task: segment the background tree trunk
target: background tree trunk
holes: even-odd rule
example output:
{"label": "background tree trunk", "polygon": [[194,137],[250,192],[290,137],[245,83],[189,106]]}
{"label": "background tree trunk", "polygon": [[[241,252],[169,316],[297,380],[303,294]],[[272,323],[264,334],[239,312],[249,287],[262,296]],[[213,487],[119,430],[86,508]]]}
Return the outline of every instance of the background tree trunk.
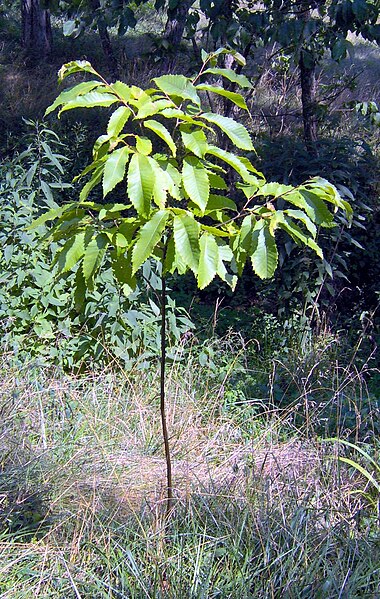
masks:
{"label": "background tree trunk", "polygon": [[168,8],[167,13],[167,20],[164,35],[165,38],[169,43],[173,50],[176,50],[179,46],[181,42],[186,24],[186,22],[190,7],[193,5],[195,0],[179,0],[174,8]]}
{"label": "background tree trunk", "polygon": [[315,143],[318,138],[318,127],[316,111],[316,78],[315,73],[316,67],[312,57],[308,57],[305,65],[305,52],[304,49],[301,50],[299,66],[300,70],[301,94],[303,119],[304,135],[305,143],[309,152],[315,152]]}
{"label": "background tree trunk", "polygon": [[102,47],[103,52],[106,58],[107,58],[109,70],[112,78],[116,80],[119,76],[119,70],[117,61],[112,45],[105,20],[103,15],[101,12],[101,8],[99,0],[90,0],[90,6],[94,13],[94,17],[96,21],[98,32]]}
{"label": "background tree trunk", "polygon": [[[315,142],[318,138],[317,108],[316,95],[317,88],[316,81],[316,61],[313,54],[313,50],[308,49],[311,40],[303,38],[300,53],[299,64],[300,74],[301,96],[304,133],[304,140],[309,153],[315,154],[316,150]],[[309,0],[303,0],[300,5],[300,18],[306,25],[311,19],[311,9]]]}
{"label": "background tree trunk", "polygon": [[50,14],[48,10],[42,9],[38,0],[22,0],[21,5],[22,31],[22,44],[23,48],[33,54],[45,57],[52,51],[52,34],[50,18]]}

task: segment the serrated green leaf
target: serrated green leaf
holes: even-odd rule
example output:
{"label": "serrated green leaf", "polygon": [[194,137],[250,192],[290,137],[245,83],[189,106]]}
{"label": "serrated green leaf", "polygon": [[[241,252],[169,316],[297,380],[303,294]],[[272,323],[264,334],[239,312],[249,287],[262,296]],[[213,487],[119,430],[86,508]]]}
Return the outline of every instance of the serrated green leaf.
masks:
{"label": "serrated green leaf", "polygon": [[250,257],[254,272],[262,279],[271,278],[276,270],[278,262],[278,253],[276,243],[274,238],[270,233],[268,224],[263,221],[259,221],[258,224],[253,231],[253,242],[254,250]]}
{"label": "serrated green leaf", "polygon": [[149,96],[147,100],[143,99],[135,103],[136,107],[138,110],[135,118],[142,120],[150,116],[156,115],[159,111],[157,106],[155,102],[153,102]]}
{"label": "serrated green leaf", "polygon": [[111,85],[110,88],[118,97],[121,100],[126,103],[128,103],[132,96],[132,88],[128,85],[126,83],[119,81],[117,81]]}
{"label": "serrated green leaf", "polygon": [[211,67],[202,72],[205,74],[211,74],[221,76],[226,78],[230,81],[237,84],[242,88],[252,88],[252,85],[246,76],[241,74],[237,74],[234,70],[223,68]]}
{"label": "serrated green leaf", "polygon": [[100,183],[102,179],[104,167],[103,161],[95,170],[92,175],[89,181],[85,184],[80,193],[79,200],[81,202],[85,201],[90,193],[94,187]]}
{"label": "serrated green leaf", "polygon": [[93,149],[93,154],[94,162],[86,167],[80,174],[80,175],[74,178],[74,181],[88,173],[97,163],[101,159],[106,160],[107,156],[110,146],[111,141],[109,135],[102,135],[97,138],[94,144]]}
{"label": "serrated green leaf", "polygon": [[284,211],[289,217],[297,219],[301,221],[306,227],[313,237],[314,238],[315,238],[317,233],[317,229],[315,225],[309,217],[301,210],[296,210],[288,209]]}
{"label": "serrated green leaf", "polygon": [[72,61],[63,65],[58,72],[58,79],[60,83],[68,76],[77,72],[89,72],[98,76],[99,75],[93,68],[90,62],[84,60],[82,61]]}
{"label": "serrated green leaf", "polygon": [[114,150],[110,155],[105,163],[103,174],[103,196],[105,196],[116,187],[116,185],[124,179],[126,166],[130,158],[132,150],[125,146],[124,147]]}
{"label": "serrated green leaf", "polygon": [[232,210],[237,211],[237,207],[234,201],[227,197],[215,194],[210,194],[208,203],[207,204],[207,211],[220,210]]}
{"label": "serrated green leaf", "polygon": [[171,151],[173,156],[176,156],[176,146],[172,137],[170,133],[166,127],[157,121],[153,120],[144,121],[143,125],[147,128],[151,130],[163,140],[167,144]]}
{"label": "serrated green leaf", "polygon": [[240,175],[245,182],[251,183],[253,178],[246,167],[240,159],[239,157],[232,153],[222,149],[215,146],[209,146],[207,150],[207,154],[210,154],[216,157],[225,162],[234,168]]}
{"label": "serrated green leaf", "polygon": [[66,272],[72,269],[75,264],[82,258],[85,250],[85,233],[86,232],[82,231],[67,240],[63,247],[59,252],[56,257],[55,262],[58,264],[59,272],[62,273]]}
{"label": "serrated green leaf", "polygon": [[184,212],[175,216],[174,217],[173,226],[175,246],[176,253],[180,256],[181,261],[185,263],[196,274],[197,272],[200,254],[199,239],[200,226],[190,213]]}
{"label": "serrated green leaf", "polygon": [[128,241],[130,243],[136,230],[138,229],[140,223],[139,222],[135,217],[130,217],[132,218],[126,218],[122,220],[118,230]]}
{"label": "serrated green leaf", "polygon": [[136,136],[136,148],[137,152],[146,156],[148,156],[152,151],[152,143],[148,138],[139,136]]}
{"label": "serrated green leaf", "polygon": [[190,100],[195,104],[199,106],[200,104],[200,100],[195,87],[188,78],[182,75],[164,75],[153,79],[153,80],[157,87],[170,97],[173,96]]}
{"label": "serrated green leaf", "polygon": [[199,159],[189,156],[183,160],[182,178],[184,189],[189,196],[192,202],[198,206],[203,213],[206,208],[209,197],[210,187],[207,171]]}
{"label": "serrated green leaf", "polygon": [[197,127],[202,126],[208,128],[206,124],[202,123],[198,120],[196,120],[191,116],[185,113],[181,110],[177,108],[168,108],[161,111],[160,115],[170,119],[177,119],[180,121],[190,124],[196,125]]}
{"label": "serrated green leaf", "polygon": [[335,186],[325,179],[320,177],[317,177],[312,179],[300,188],[304,187],[306,189],[311,191],[323,200],[332,204],[336,207],[340,208],[345,211],[348,212],[348,216],[352,216],[352,209],[350,205],[342,199],[340,194]]}
{"label": "serrated green leaf", "polygon": [[187,273],[188,268],[186,264],[182,259],[180,255],[176,252],[174,238],[173,236],[170,236],[168,240],[164,266],[164,271],[167,272],[173,273],[177,271],[180,275]]}
{"label": "serrated green leaf", "polygon": [[166,205],[167,199],[167,195],[168,191],[172,188],[173,184],[172,180],[168,173],[155,159],[150,157],[150,163],[153,169],[155,181],[153,191],[153,199],[156,204],[160,209],[164,209]]}
{"label": "serrated green leaf", "polygon": [[219,249],[216,241],[214,237],[206,232],[200,237],[200,257],[199,261],[197,282],[200,289],[206,288],[214,278],[217,273],[219,262]]}
{"label": "serrated green leaf", "polygon": [[226,190],[229,188],[228,187],[223,177],[218,174],[208,171],[209,179],[211,188],[221,190]]}
{"label": "serrated green leaf", "polygon": [[126,285],[132,290],[136,287],[136,279],[132,272],[132,264],[131,251],[125,253],[120,251],[113,251],[110,253],[111,259],[111,265],[114,276],[119,283]]}
{"label": "serrated green leaf", "polygon": [[332,213],[331,213],[323,200],[315,193],[302,189],[300,189],[300,194],[305,203],[302,207],[310,218],[314,222],[318,225],[325,226],[332,226],[334,218]]}
{"label": "serrated green leaf", "polygon": [[205,134],[202,130],[198,129],[193,131],[188,131],[183,127],[181,127],[181,134],[183,143],[185,148],[200,158],[203,158],[206,151],[208,147],[208,142]]}
{"label": "serrated green leaf", "polygon": [[90,289],[92,286],[92,281],[100,266],[104,256],[107,247],[109,243],[108,237],[104,233],[100,233],[88,243],[85,249],[82,266],[83,274],[85,280]]}
{"label": "serrated green leaf", "polygon": [[278,224],[278,226],[285,230],[296,243],[305,245],[313,249],[320,258],[323,259],[323,252],[319,245],[311,238],[304,233],[300,227],[289,218],[282,211],[277,211],[274,216],[274,218]]}
{"label": "serrated green leaf", "polygon": [[75,278],[74,300],[76,312],[80,312],[81,311],[85,302],[86,296],[86,292],[87,286],[83,274],[82,269],[78,268]]}
{"label": "serrated green leaf", "polygon": [[169,212],[165,210],[158,210],[148,222],[144,224],[139,231],[136,242],[133,248],[132,255],[132,274],[136,273],[139,268],[151,255],[158,242],[159,242],[165,229],[166,224],[169,214]]}
{"label": "serrated green leaf", "polygon": [[238,123],[232,118],[212,113],[202,113],[201,118],[219,127],[230,139],[238,148],[245,150],[254,150],[254,148],[249,134],[246,128],[242,124]]}
{"label": "serrated green leaf", "polygon": [[205,84],[198,84],[196,87],[198,90],[203,91],[211,92],[224,97],[228,99],[240,108],[244,110],[248,111],[248,109],[245,100],[242,95],[225,89],[217,86]]}
{"label": "serrated green leaf", "polygon": [[118,98],[112,94],[108,93],[102,93],[95,91],[90,92],[80,96],[75,99],[65,103],[59,111],[59,115],[63,112],[69,110],[77,108],[109,107],[113,104],[118,101]]}
{"label": "serrated green leaf", "polygon": [[98,215],[99,220],[103,220],[119,218],[120,212],[128,210],[131,206],[131,204],[125,204],[117,203],[115,204],[108,204],[99,206],[99,217]]}
{"label": "serrated green leaf", "polygon": [[46,212],[42,214],[36,219],[32,221],[31,225],[27,227],[28,231],[32,230],[44,224],[50,220],[54,220],[62,215],[62,214],[67,208],[67,206],[63,207],[53,208]]}
{"label": "serrated green leaf", "polygon": [[233,258],[233,254],[231,248],[226,245],[221,245],[219,241],[218,245],[219,259],[217,271],[218,276],[230,286],[233,291],[236,286],[237,280],[237,276],[229,274],[223,262],[231,262]]}
{"label": "serrated green leaf", "polygon": [[79,84],[69,89],[63,91],[55,100],[45,111],[45,117],[52,112],[58,107],[70,101],[75,99],[81,95],[85,94],[93,90],[97,87],[103,85],[98,81],[87,81]]}
{"label": "serrated green leaf", "polygon": [[120,231],[116,231],[114,235],[113,236],[112,241],[115,247],[122,249],[126,249],[129,245],[129,241]]}
{"label": "serrated green leaf", "polygon": [[128,179],[127,190],[129,198],[139,215],[147,217],[150,212],[150,205],[155,181],[154,172],[150,162],[149,157],[135,153],[131,158],[128,170]]}
{"label": "serrated green leaf", "polygon": [[128,120],[131,114],[131,110],[127,107],[121,106],[115,110],[111,116],[108,122],[107,131],[107,136],[112,137],[116,137],[120,134]]}
{"label": "serrated green leaf", "polygon": [[271,182],[263,185],[260,188],[258,195],[263,196],[269,196],[275,198],[282,197],[291,201],[289,198],[293,196],[299,196],[299,192],[295,190],[294,186],[282,184],[275,182]]}
{"label": "serrated green leaf", "polygon": [[215,238],[226,237],[230,237],[230,233],[226,231],[221,228],[219,228],[209,225],[202,224],[201,227],[203,231],[206,231],[213,235]]}

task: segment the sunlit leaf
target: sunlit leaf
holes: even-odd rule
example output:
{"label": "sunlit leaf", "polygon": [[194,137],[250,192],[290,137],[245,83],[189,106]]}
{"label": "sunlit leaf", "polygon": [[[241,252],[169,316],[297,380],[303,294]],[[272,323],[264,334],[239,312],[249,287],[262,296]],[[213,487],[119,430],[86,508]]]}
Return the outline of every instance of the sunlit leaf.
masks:
{"label": "sunlit leaf", "polygon": [[154,185],[154,172],[148,157],[141,154],[134,153],[131,159],[128,170],[128,180],[127,189],[129,198],[139,215],[148,216],[150,211],[150,202],[152,197]]}
{"label": "sunlit leaf", "polygon": [[72,269],[75,264],[82,258],[85,250],[85,232],[81,231],[74,236],[69,238],[66,242],[63,247],[59,252],[56,259],[59,268],[59,272],[62,273],[66,272]]}
{"label": "sunlit leaf", "polygon": [[197,279],[199,288],[203,289],[209,285],[217,273],[219,262],[219,253],[218,246],[214,237],[206,232],[200,237],[200,256],[198,270],[198,275]]}
{"label": "sunlit leaf", "polygon": [[242,124],[238,123],[232,118],[213,113],[202,113],[201,118],[219,127],[230,139],[238,148],[245,150],[254,150],[250,136],[246,128]]}
{"label": "sunlit leaf", "polygon": [[200,100],[195,87],[189,80],[188,78],[182,75],[172,75],[170,74],[152,79],[159,89],[169,96],[176,96],[180,98],[190,100],[196,105],[200,105]]}
{"label": "sunlit leaf", "polygon": [[121,106],[115,110],[111,116],[108,122],[107,131],[107,135],[110,137],[117,137],[123,129],[131,114],[131,110],[127,107]]}
{"label": "sunlit leaf", "polygon": [[175,247],[176,253],[180,256],[182,261],[191,268],[191,269],[196,275],[198,267],[200,251],[199,244],[199,238],[200,226],[191,213],[184,212],[175,216],[173,222]]}
{"label": "sunlit leaf", "polygon": [[241,94],[236,93],[214,85],[200,84],[196,86],[198,90],[203,91],[211,92],[226,98],[232,102],[240,108],[244,110],[248,110],[245,100]]}
{"label": "sunlit leaf", "polygon": [[174,157],[176,154],[176,146],[172,137],[170,133],[166,127],[157,121],[153,120],[148,120],[143,123],[145,127],[151,130],[163,140],[169,147]]}
{"label": "sunlit leaf", "polygon": [[276,270],[278,262],[278,253],[276,243],[274,238],[269,231],[269,226],[264,221],[260,221],[253,232],[253,244],[254,250],[251,256],[251,261],[254,272],[261,278],[264,279],[271,278]]}
{"label": "sunlit leaf", "polygon": [[246,76],[241,74],[238,74],[234,71],[230,69],[214,67],[211,67],[202,72],[205,74],[211,74],[225,77],[230,81],[237,84],[242,88],[252,88],[252,85]]}
{"label": "sunlit leaf", "polygon": [[208,142],[205,134],[202,130],[198,129],[192,131],[188,131],[184,128],[181,128],[181,134],[183,143],[185,148],[200,158],[203,158],[206,151],[208,147]]}
{"label": "sunlit leaf", "polygon": [[103,193],[104,197],[117,186],[116,185],[124,179],[126,166],[130,158],[132,150],[125,146],[124,147],[114,150],[105,163],[103,175]]}
{"label": "sunlit leaf", "polygon": [[210,189],[207,171],[202,164],[197,158],[189,156],[184,159],[183,164],[182,177],[184,189],[194,203],[204,212],[208,202]]}
{"label": "sunlit leaf", "polygon": [[150,256],[153,250],[161,238],[164,231],[169,214],[169,211],[161,210],[156,212],[150,220],[141,227],[138,234],[136,243],[133,248],[132,257],[132,272],[135,273],[139,268]]}

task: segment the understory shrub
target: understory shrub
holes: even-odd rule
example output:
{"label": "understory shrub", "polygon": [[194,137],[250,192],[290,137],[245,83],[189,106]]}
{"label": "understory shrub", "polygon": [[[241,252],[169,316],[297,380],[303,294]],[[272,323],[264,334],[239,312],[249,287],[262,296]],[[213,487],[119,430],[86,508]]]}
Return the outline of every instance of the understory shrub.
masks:
{"label": "understory shrub", "polygon": [[[21,153],[3,163],[0,170],[0,198],[2,217],[0,231],[0,318],[3,332],[0,343],[3,351],[9,351],[20,361],[31,358],[41,358],[68,368],[94,367],[96,363],[100,367],[115,361],[123,368],[130,368],[137,360],[142,369],[159,354],[160,310],[157,297],[161,282],[153,264],[147,263],[135,291],[126,299],[119,286],[115,285],[111,266],[104,268],[99,278],[97,289],[88,292],[86,304],[74,288],[75,272],[66,274],[63,278],[57,278],[53,259],[60,243],[49,247],[37,232],[27,229],[41,210],[64,203],[68,195],[75,194],[75,187],[64,182],[67,158],[62,154],[66,148],[53,131],[38,123],[30,123],[34,130],[30,145]],[[179,343],[192,324],[184,310],[177,310],[174,301],[168,298],[168,328],[170,345]]]}

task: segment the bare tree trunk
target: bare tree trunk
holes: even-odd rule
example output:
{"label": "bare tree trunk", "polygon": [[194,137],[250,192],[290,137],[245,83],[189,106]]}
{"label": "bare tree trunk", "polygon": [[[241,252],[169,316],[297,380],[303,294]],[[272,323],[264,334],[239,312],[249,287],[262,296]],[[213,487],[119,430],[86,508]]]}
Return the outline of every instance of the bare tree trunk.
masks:
{"label": "bare tree trunk", "polygon": [[177,50],[181,42],[186,24],[186,22],[190,7],[193,5],[195,0],[179,0],[174,8],[168,8],[167,13],[167,20],[165,28],[164,37],[169,43],[173,50]]}
{"label": "bare tree trunk", "polygon": [[33,55],[46,57],[52,51],[52,34],[50,18],[50,14],[48,10],[42,9],[38,0],[22,0],[21,5],[22,33],[22,45],[24,49],[29,51]]}
{"label": "bare tree trunk", "polygon": [[306,146],[309,151],[315,152],[315,144],[318,138],[318,127],[316,109],[317,105],[316,100],[316,78],[315,74],[316,66],[314,61],[309,59],[305,65],[305,49],[301,50],[299,66],[300,72],[302,109],[304,132],[304,137]]}
{"label": "bare tree trunk", "polygon": [[112,45],[105,20],[101,12],[101,8],[99,0],[90,0],[91,9],[96,13],[97,13],[96,17],[97,27],[103,51],[104,54],[107,59],[108,63],[108,67],[112,78],[116,80],[119,76],[119,70],[117,61]]}
{"label": "bare tree trunk", "polygon": [[[317,89],[316,82],[316,61],[312,52],[307,49],[310,40],[303,39],[302,46],[300,52],[299,66],[300,72],[301,96],[305,144],[310,154],[315,154],[316,150],[316,142],[318,138],[317,108],[316,93]],[[310,0],[302,0],[300,6],[300,19],[306,24],[310,21],[311,17]]]}
{"label": "bare tree trunk", "polygon": [[169,72],[175,68],[178,50],[182,40],[190,7],[194,4],[195,0],[178,0],[176,6],[167,10],[167,20],[164,33],[164,38],[168,43],[168,54],[166,58],[163,62],[163,70]]}

